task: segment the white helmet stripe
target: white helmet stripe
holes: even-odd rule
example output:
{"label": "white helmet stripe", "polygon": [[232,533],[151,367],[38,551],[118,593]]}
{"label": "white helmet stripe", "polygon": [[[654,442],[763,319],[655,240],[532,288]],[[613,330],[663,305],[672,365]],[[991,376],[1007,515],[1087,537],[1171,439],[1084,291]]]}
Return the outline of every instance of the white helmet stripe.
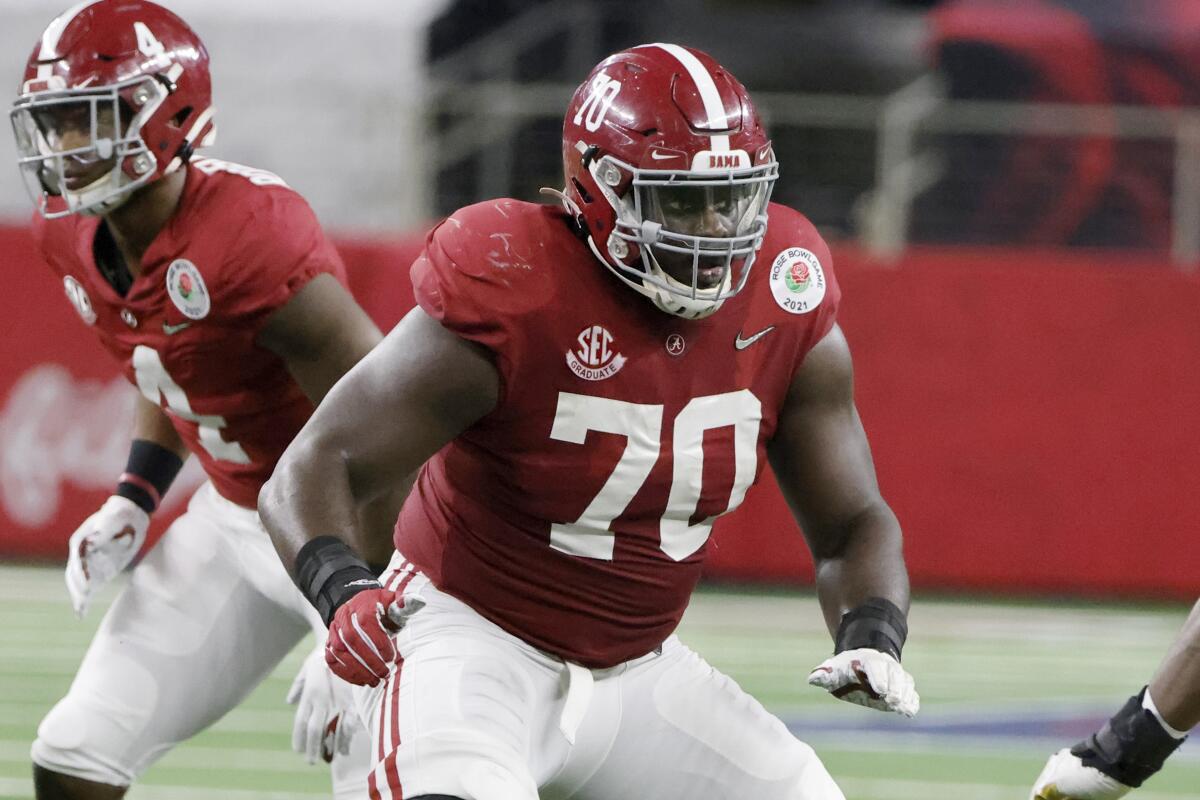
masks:
{"label": "white helmet stripe", "polygon": [[211,106],[199,114],[195,122],[185,136],[185,140],[195,146],[200,146],[195,144],[195,139],[203,128],[215,114],[216,108]]}
{"label": "white helmet stripe", "polygon": [[[43,34],[38,59],[49,59],[55,54],[60,39],[65,28],[87,7],[94,4],[100,0],[84,0],[66,11],[54,19]],[[41,64],[38,69],[38,78],[48,78],[52,73],[52,64]]]}
{"label": "white helmet stripe", "polygon": [[[204,140],[197,142],[196,138],[205,125],[209,122],[214,115],[216,110],[215,106],[210,106],[199,115],[196,121],[186,134],[185,141],[191,144],[196,149],[211,145],[215,137],[215,125]],[[171,174],[183,164],[182,159],[176,155],[163,171],[163,175]]]}
{"label": "white helmet stripe", "polygon": [[[714,129],[723,130],[730,127],[725,109],[713,77],[701,62],[690,52],[679,45],[656,42],[653,46],[663,49],[679,61],[689,74],[697,88],[708,116],[708,126]],[[729,136],[725,134],[711,135],[711,150],[715,152],[729,152]]]}

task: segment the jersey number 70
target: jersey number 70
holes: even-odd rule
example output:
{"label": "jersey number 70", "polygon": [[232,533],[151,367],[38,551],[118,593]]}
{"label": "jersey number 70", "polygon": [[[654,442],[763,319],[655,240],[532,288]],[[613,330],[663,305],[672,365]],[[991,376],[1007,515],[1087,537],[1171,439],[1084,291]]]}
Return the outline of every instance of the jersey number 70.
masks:
{"label": "jersey number 70", "polygon": [[[575,556],[607,560],[613,559],[615,535],[609,528],[613,520],[625,510],[651,472],[660,454],[663,417],[663,405],[643,404],[563,392],[559,396],[550,438],[582,445],[589,430],[626,436],[626,448],[609,478],[578,519],[570,523],[555,523],[551,525],[550,544],[553,549]],[[757,466],[757,441],[762,414],[760,401],[747,389],[727,393],[694,398],[675,416],[673,432],[673,475],[667,505],[660,522],[660,549],[677,562],[696,552],[708,539],[715,516],[690,525],[700,499],[703,474],[703,439],[705,430],[733,426],[735,475],[726,514],[739,506],[754,479]]]}

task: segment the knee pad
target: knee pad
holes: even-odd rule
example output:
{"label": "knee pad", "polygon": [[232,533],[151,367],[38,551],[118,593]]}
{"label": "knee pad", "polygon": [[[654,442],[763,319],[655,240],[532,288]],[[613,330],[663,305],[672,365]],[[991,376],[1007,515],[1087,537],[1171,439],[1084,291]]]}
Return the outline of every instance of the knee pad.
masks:
{"label": "knee pad", "polygon": [[93,746],[87,735],[87,724],[72,707],[69,696],[55,705],[39,725],[36,738],[31,747],[31,758],[34,764],[49,772],[112,786],[128,787],[136,777],[129,767],[118,762],[114,754],[104,752]]}

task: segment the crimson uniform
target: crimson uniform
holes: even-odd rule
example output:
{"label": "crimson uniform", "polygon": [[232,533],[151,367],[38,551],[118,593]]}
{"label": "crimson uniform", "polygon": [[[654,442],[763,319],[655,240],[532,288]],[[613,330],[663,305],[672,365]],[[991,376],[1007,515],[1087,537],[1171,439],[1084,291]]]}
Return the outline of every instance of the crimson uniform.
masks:
{"label": "crimson uniform", "polygon": [[[283,451],[313,410],[280,357],[254,343],[264,324],[315,276],[325,272],[345,283],[344,267],[305,201],[271,173],[204,157],[189,164],[184,194],[176,212],[145,253],[142,271],[122,297],[101,273],[93,254],[100,218],[71,215],[48,221],[35,214],[33,232],[44,256],[63,281],[68,299],[146,398],[161,406],[210,479],[192,498],[186,511],[132,573],[131,581],[108,612],[68,693],[42,722],[32,751],[36,762],[55,771],[103,783],[126,785],[174,745],[213,723],[244,698],[311,629],[323,636],[325,627],[284,571],[255,512],[257,494]],[[340,797],[362,797],[367,737],[358,737],[362,750],[335,762],[335,790]]]}
{"label": "crimson uniform", "polygon": [[395,545],[438,585],[514,635],[546,651],[587,666],[607,667],[652,651],[676,627],[700,573],[712,519],[736,508],[766,463],[766,448],[796,367],[833,325],[839,296],[826,246],[807,218],[776,204],[751,285],[708,319],[689,321],[669,316],[632,297],[597,265],[560,210],[505,200],[468,207],[439,226],[412,272],[417,300],[423,309],[457,334],[492,351],[503,384],[498,408],[429,460],[399,521]]}
{"label": "crimson uniform", "polygon": [[492,353],[501,380],[497,408],[446,446],[425,465],[397,523],[395,556],[384,586],[404,593],[407,621],[397,640],[401,667],[376,688],[359,690],[360,707],[375,737],[377,766],[368,782],[374,798],[442,794],[473,799],[553,797],[585,799],[730,797],[841,800],[841,793],[812,751],[756,702],[672,636],[700,572],[712,519],[737,507],[765,464],[766,450],[792,378],[808,351],[833,327],[840,295],[827,248],[807,218],[785,207],[773,205],[760,261],[746,288],[708,318],[688,321],[667,315],[632,295],[604,271],[560,209],[501,199],[463,209],[436,228],[412,271],[417,303],[449,329]]}
{"label": "crimson uniform", "polygon": [[[467,800],[695,800],[845,800],[816,754],[750,696],[681,643],[673,633],[700,573],[712,520],[738,507],[763,468],[771,440],[797,434],[788,402],[846,401],[822,384],[846,359],[837,340],[811,372],[798,368],[834,327],[840,296],[825,244],[804,216],[769,201],[780,167],[747,91],[729,72],[706,53],[665,42],[617,52],[595,66],[567,104],[563,128],[561,210],[501,199],[461,209],[435,229],[411,273],[420,313],[491,355],[498,387],[496,406],[449,441],[423,467],[398,519],[394,559],[379,588],[365,586],[334,614],[325,656],[337,674],[374,687],[355,690],[376,747],[368,789],[383,800],[432,795]],[[492,375],[460,346],[448,347],[450,370],[490,393]],[[384,370],[426,321],[395,330],[371,369]],[[429,356],[399,367],[406,380],[438,379],[439,362]],[[379,410],[349,427],[359,438],[388,423]],[[419,393],[394,413],[436,414]],[[405,466],[415,457],[398,435],[390,445]],[[395,660],[381,644],[396,624]],[[366,386],[368,409],[390,404]]]}
{"label": "crimson uniform", "polygon": [[63,280],[68,299],[146,397],[162,407],[223,498],[245,507],[256,508],[258,490],[270,475],[280,454],[312,412],[312,406],[278,356],[254,343],[265,321],[318,273],[329,273],[345,284],[345,268],[305,201],[271,173],[204,157],[192,163],[180,207],[143,256],[143,272],[122,297],[97,268],[93,251],[100,218],[73,215],[50,221],[35,213],[33,231],[44,257]]}

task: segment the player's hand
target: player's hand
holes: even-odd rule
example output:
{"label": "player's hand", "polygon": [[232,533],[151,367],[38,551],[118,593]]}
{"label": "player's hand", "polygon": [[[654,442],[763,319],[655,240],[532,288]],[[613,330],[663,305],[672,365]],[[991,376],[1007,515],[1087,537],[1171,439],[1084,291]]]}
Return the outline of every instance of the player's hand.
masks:
{"label": "player's hand", "polygon": [[334,674],[351,684],[376,686],[387,675],[398,654],[391,636],[399,631],[404,609],[404,600],[394,592],[379,588],[370,588],[357,593],[338,608],[330,625],[325,651],[325,661]]}
{"label": "player's hand", "polygon": [[840,652],[819,665],[808,675],[808,683],[828,691],[835,697],[849,702],[879,710],[895,712],[910,718],[918,713],[920,701],[912,676],[889,654],[868,647]]}
{"label": "player's hand", "polygon": [[77,616],[82,617],[86,614],[95,592],[119,573],[132,561],[144,542],[149,524],[149,515],[129,499],[114,494],[73,533],[69,541],[69,552],[65,578],[72,605]]}
{"label": "player's hand", "polygon": [[349,753],[351,739],[357,726],[349,723],[353,708],[349,685],[332,674],[324,659],[324,647],[317,646],[306,658],[288,692],[285,702],[297,706],[292,737],[292,746],[295,751],[304,754],[309,764],[316,764],[318,758],[329,763],[336,753],[345,755]]}
{"label": "player's hand", "polygon": [[1132,788],[1092,767],[1085,766],[1079,757],[1071,753],[1070,749],[1064,748],[1051,756],[1034,785],[1029,800],[1115,800],[1127,794]]}

